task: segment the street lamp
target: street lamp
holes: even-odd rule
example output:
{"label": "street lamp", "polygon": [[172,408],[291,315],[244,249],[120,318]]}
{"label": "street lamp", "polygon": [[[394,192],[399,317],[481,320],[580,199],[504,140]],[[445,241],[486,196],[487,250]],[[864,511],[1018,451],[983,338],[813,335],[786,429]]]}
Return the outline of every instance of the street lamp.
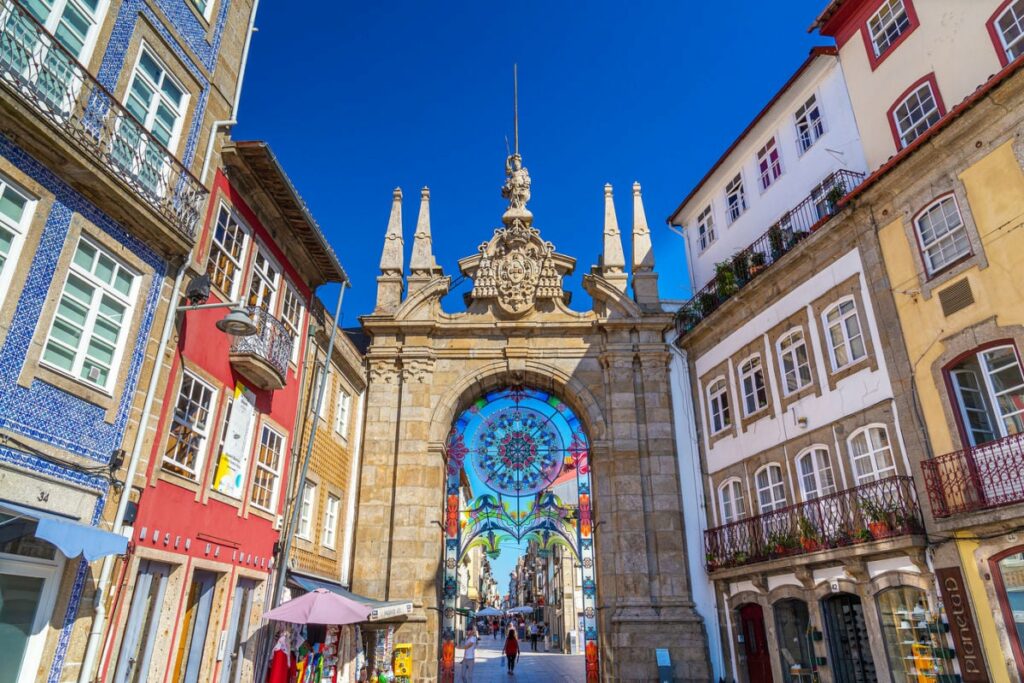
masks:
{"label": "street lamp", "polygon": [[251,336],[258,333],[258,328],[249,315],[246,309],[239,303],[229,302],[206,304],[205,302],[209,297],[211,284],[209,274],[204,274],[192,280],[187,288],[185,295],[188,305],[178,306],[175,312],[221,308],[231,308],[230,312],[223,318],[215,323],[216,327],[221,331],[232,336],[241,337]]}

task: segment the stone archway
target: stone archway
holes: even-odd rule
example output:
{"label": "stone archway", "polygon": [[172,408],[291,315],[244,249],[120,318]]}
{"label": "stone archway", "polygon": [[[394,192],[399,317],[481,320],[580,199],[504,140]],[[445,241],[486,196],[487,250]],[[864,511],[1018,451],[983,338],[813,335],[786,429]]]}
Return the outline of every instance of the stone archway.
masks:
{"label": "stone archway", "polygon": [[492,237],[458,265],[473,284],[464,313],[445,313],[440,303],[452,284],[432,258],[428,191],[423,191],[408,277],[404,267],[400,191],[395,193],[378,280],[377,310],[361,319],[372,340],[367,352],[368,381],[352,590],[372,598],[413,600],[415,612],[398,626],[397,640],[413,644],[416,680],[438,681],[442,616],[440,581],[443,576],[446,463],[445,440],[459,411],[474,397],[505,384],[531,385],[566,399],[583,422],[591,439],[590,460],[597,475],[592,493],[597,580],[597,622],[601,681],[646,681],[658,679],[655,649],[668,649],[677,681],[706,681],[710,674],[702,625],[690,599],[680,494],[674,445],[664,333],[673,321],[659,306],[648,231],[637,185],[634,189],[632,296],[627,293],[628,277],[609,187],[606,191],[605,248],[601,263],[583,278],[594,303],[591,311],[573,311],[561,279],[572,272],[576,262],[542,240],[516,184],[529,180],[519,160],[510,160],[506,196],[515,198]]}

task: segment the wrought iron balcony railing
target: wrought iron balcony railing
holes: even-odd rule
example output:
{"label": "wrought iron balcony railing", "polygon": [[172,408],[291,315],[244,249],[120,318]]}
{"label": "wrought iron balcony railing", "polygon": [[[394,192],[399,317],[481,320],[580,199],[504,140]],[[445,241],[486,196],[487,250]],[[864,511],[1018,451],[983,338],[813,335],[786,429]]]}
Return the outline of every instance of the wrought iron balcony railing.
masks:
{"label": "wrought iron balcony railing", "polygon": [[201,207],[207,192],[198,179],[104,87],[98,82],[67,48],[42,25],[32,13],[16,0],[0,0],[0,83],[16,93],[29,108],[64,134],[78,150],[104,167],[191,243],[195,240]]}
{"label": "wrought iron balcony railing", "polygon": [[923,527],[912,478],[896,476],[873,482],[714,528],[705,532],[706,563],[709,571],[733,567],[893,537],[922,532]]}
{"label": "wrought iron balcony railing", "polygon": [[[232,362],[238,364],[246,375],[264,389],[278,389],[284,386],[289,362],[292,355],[292,339],[283,323],[265,311],[262,307],[256,306],[248,308],[249,314],[258,329],[255,335],[240,337],[233,337],[230,352]],[[265,370],[269,366],[276,376],[271,376]]]}
{"label": "wrought iron balcony railing", "polygon": [[749,246],[735,253],[729,260],[716,264],[716,276],[676,312],[677,331],[682,335],[689,331],[759,274],[776,262],[836,212],[839,201],[860,183],[865,174],[839,169],[826,177],[819,185],[819,191],[808,196],[781,218]]}
{"label": "wrought iron balcony railing", "polygon": [[942,455],[922,462],[922,468],[933,516],[940,518],[962,513],[1014,504],[1024,502],[1024,434],[1016,434],[978,446]]}

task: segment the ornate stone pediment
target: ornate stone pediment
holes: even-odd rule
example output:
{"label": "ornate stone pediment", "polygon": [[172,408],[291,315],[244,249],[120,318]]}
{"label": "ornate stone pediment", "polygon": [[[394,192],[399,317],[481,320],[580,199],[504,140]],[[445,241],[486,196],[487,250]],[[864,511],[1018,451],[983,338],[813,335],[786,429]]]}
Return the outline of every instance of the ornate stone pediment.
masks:
{"label": "ornate stone pediment", "polygon": [[532,215],[525,205],[529,197],[530,180],[527,169],[522,166],[519,154],[509,156],[506,166],[507,180],[501,194],[511,202],[502,219],[505,227],[496,229],[492,238],[479,246],[479,254],[460,260],[460,270],[474,281],[474,286],[467,298],[467,304],[477,301],[495,303],[499,311],[510,316],[521,316],[534,309],[540,301],[566,300],[567,295],[562,286],[562,277],[573,270],[575,263],[572,258],[556,253],[553,244],[541,238],[540,231],[532,226]]}

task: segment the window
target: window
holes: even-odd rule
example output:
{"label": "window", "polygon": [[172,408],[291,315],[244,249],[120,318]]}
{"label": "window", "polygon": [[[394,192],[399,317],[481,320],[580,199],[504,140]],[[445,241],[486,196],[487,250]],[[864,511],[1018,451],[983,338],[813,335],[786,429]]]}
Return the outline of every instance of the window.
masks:
{"label": "window", "polygon": [[214,230],[207,269],[211,282],[233,301],[236,294],[237,284],[244,265],[248,237],[247,232],[234,213],[221,204]]}
{"label": "window", "polygon": [[138,286],[138,276],[92,241],[81,236],[76,248],[42,355],[42,363],[108,392],[114,385],[121,356],[125,346]]}
{"label": "window", "polygon": [[705,251],[716,239],[713,211],[710,203],[698,216],[696,220],[698,231],[698,236],[699,248],[701,252]]}
{"label": "window", "polygon": [[738,219],[747,208],[741,174],[737,174],[734,178],[726,187],[726,196],[729,220],[733,222]]}
{"label": "window", "polygon": [[347,440],[351,401],[351,397],[344,389],[340,389],[337,401],[337,406],[335,420],[335,430],[343,439]]}
{"label": "window", "polygon": [[891,115],[895,126],[898,139],[898,147],[903,148],[910,144],[939,120],[942,114],[937,100],[934,93],[931,81],[926,81],[904,98],[894,109]]}
{"label": "window", "polygon": [[829,342],[831,362],[833,370],[838,370],[867,356],[855,303],[852,298],[847,298],[828,309],[823,316]]}
{"label": "window", "polygon": [[0,304],[5,295],[10,292],[10,284],[27,229],[33,213],[35,202],[22,192],[11,185],[4,177],[0,175]]}
{"label": "window", "polygon": [[763,371],[761,361],[757,355],[742,363],[740,367],[740,379],[743,397],[744,415],[750,415],[766,407],[768,403]]}
{"label": "window", "polygon": [[994,24],[1006,62],[1012,61],[1024,53],[1024,0],[1017,0],[1010,3],[1002,13],[995,19]]}
{"label": "window", "polygon": [[303,310],[302,300],[291,285],[285,284],[281,313],[282,322],[292,343],[291,363],[297,363],[300,346],[300,334]]}
{"label": "window", "polygon": [[257,249],[253,262],[247,304],[251,307],[257,307],[268,313],[273,313],[279,284],[280,272],[276,265],[265,255],[262,249]]}
{"label": "window", "polygon": [[334,549],[336,542],[336,535],[340,505],[340,498],[329,494],[328,497],[325,511],[323,535],[322,540],[323,546],[329,549]]}
{"label": "window", "polygon": [[853,463],[857,485],[878,481],[897,474],[891,446],[886,428],[882,426],[874,426],[860,429],[849,438],[848,445]]}
{"label": "window", "polygon": [[745,504],[742,492],[742,486],[739,479],[733,479],[721,485],[719,489],[719,497],[722,519],[722,524],[729,524],[745,517]]}
{"label": "window", "polygon": [[783,390],[785,395],[790,395],[809,385],[812,379],[807,348],[802,330],[797,329],[784,336],[778,343],[778,351],[783,380]]}
{"label": "window", "polygon": [[317,485],[307,480],[303,490],[298,527],[296,531],[296,535],[301,538],[307,540],[312,540],[312,534],[313,520],[315,516],[315,512]]}
{"label": "window", "polygon": [[163,468],[197,481],[204,457],[212,419],[211,411],[217,391],[188,371],[184,371],[163,460]]}
{"label": "window", "polygon": [[836,487],[828,450],[823,446],[816,446],[799,456],[797,461],[802,492],[804,500],[811,500],[834,493],[836,491]]}
{"label": "window", "polygon": [[812,95],[795,113],[796,129],[799,149],[801,153],[806,152],[824,133],[824,127],[819,106],[816,100],[816,96]]}
{"label": "window", "polygon": [[251,500],[254,506],[268,512],[273,512],[275,503],[276,491],[284,447],[284,437],[267,425],[263,426],[257,453],[256,469],[252,491]]}
{"label": "window", "polygon": [[773,183],[777,179],[781,176],[782,172],[779,154],[774,135],[757,153],[757,160],[761,187],[762,191],[768,189]]}
{"label": "window", "polygon": [[332,394],[331,389],[331,379],[329,374],[325,369],[321,368],[320,374],[321,380],[325,385],[322,391],[322,397],[320,398],[319,409],[316,413],[320,419],[326,420],[328,412],[327,408]]}
{"label": "window", "polygon": [[722,431],[731,425],[731,420],[728,393],[728,388],[725,378],[719,377],[711,382],[708,388],[708,397],[711,422],[711,433],[715,434]]}
{"label": "window", "polygon": [[953,195],[948,195],[931,204],[922,211],[915,220],[915,224],[928,274],[933,274],[971,252],[971,247],[957,202]]}
{"label": "window", "polygon": [[1024,549],[1017,547],[991,559],[989,566],[995,565],[993,573],[993,583],[1000,607],[1007,636],[1010,641],[1015,662],[1019,670],[1024,670]]}
{"label": "window", "polygon": [[999,438],[1024,432],[1024,377],[1014,345],[1001,345],[975,353],[960,361],[950,372],[955,397],[967,438],[971,446],[978,446]]}
{"label": "window", "polygon": [[757,471],[755,478],[758,493],[759,509],[762,514],[786,506],[786,501],[781,466],[772,464],[764,467]]}
{"label": "window", "polygon": [[191,0],[192,3],[204,18],[209,19],[213,4],[213,0]]}
{"label": "window", "polygon": [[911,28],[911,22],[903,0],[886,0],[876,12],[869,19],[867,24],[875,56],[880,56],[903,34]]}

